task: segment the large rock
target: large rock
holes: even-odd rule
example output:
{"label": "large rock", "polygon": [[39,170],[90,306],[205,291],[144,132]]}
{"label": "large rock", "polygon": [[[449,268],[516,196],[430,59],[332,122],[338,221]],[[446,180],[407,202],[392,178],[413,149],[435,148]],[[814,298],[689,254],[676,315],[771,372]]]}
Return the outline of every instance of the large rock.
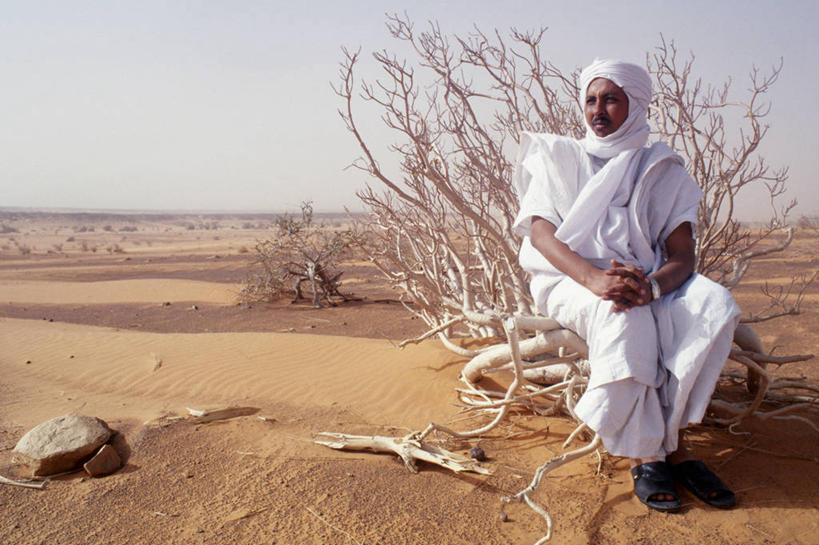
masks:
{"label": "large rock", "polygon": [[101,446],[107,442],[113,433],[104,421],[94,417],[74,415],[65,415],[48,420],[29,431],[21,438],[14,449],[22,463],[30,467],[33,475],[38,476],[49,475],[75,469]]}

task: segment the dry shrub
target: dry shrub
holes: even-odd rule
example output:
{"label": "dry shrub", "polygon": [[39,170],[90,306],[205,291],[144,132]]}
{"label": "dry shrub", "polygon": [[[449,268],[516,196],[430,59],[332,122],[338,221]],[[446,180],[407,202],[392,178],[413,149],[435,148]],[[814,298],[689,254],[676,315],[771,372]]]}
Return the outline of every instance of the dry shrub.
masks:
{"label": "dry shrub", "polygon": [[309,293],[313,306],[335,305],[337,300],[345,301],[350,298],[339,291],[342,273],[339,269],[340,262],[351,250],[353,235],[350,230],[334,230],[323,223],[314,223],[312,204],[306,201],[301,207],[301,218],[286,215],[276,220],[274,238],[258,241],[255,247],[256,257],[251,266],[252,270],[239,294],[242,301],[273,301],[291,291],[294,295],[293,303],[305,298],[305,290]]}

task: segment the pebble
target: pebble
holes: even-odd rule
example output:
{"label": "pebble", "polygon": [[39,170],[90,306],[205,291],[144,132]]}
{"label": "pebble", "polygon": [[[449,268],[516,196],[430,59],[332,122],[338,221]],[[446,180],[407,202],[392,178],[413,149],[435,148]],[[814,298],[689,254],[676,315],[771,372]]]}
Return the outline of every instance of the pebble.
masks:
{"label": "pebble", "polygon": [[475,446],[470,449],[469,453],[470,457],[480,462],[486,461],[487,459],[486,455],[483,449],[479,446]]}
{"label": "pebble", "polygon": [[502,512],[500,514],[500,520],[505,523],[509,521],[508,515],[506,513]]}

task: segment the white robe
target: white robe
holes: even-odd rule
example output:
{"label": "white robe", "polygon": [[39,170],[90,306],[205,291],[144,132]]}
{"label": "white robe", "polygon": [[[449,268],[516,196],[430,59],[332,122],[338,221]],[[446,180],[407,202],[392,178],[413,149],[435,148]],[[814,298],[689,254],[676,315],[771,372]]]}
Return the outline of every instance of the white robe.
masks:
{"label": "white robe", "polygon": [[682,160],[662,143],[637,151],[620,178],[597,187],[595,174],[606,168],[606,162],[586,153],[576,140],[545,134],[526,134],[522,136],[519,162],[514,180],[522,204],[514,227],[524,237],[519,262],[532,276],[530,288],[538,309],[585,339],[589,345],[590,383],[574,410],[588,426],[600,434],[605,447],[613,454],[637,458],[662,457],[677,449],[677,430],[702,419],[730,347],[740,312],[727,289],[695,273],[684,285],[646,306],[636,307],[627,312],[611,312],[612,302],[606,302],[556,269],[531,244],[529,239],[531,218],[538,215],[557,226],[556,236],[597,267],[608,268],[611,259],[637,265],[650,274],[664,264],[664,241],[675,228],[686,221],[696,226],[696,209],[702,193],[683,167]]}

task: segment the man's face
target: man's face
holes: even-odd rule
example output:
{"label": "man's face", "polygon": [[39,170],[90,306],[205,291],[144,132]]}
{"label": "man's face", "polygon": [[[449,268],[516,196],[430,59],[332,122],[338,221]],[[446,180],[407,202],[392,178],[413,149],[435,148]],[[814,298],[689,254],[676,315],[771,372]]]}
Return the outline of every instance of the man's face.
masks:
{"label": "man's face", "polygon": [[604,137],[613,133],[621,126],[628,116],[629,108],[628,98],[624,91],[610,80],[603,78],[596,78],[590,83],[587,90],[584,107],[584,115],[587,124],[598,137]]}

